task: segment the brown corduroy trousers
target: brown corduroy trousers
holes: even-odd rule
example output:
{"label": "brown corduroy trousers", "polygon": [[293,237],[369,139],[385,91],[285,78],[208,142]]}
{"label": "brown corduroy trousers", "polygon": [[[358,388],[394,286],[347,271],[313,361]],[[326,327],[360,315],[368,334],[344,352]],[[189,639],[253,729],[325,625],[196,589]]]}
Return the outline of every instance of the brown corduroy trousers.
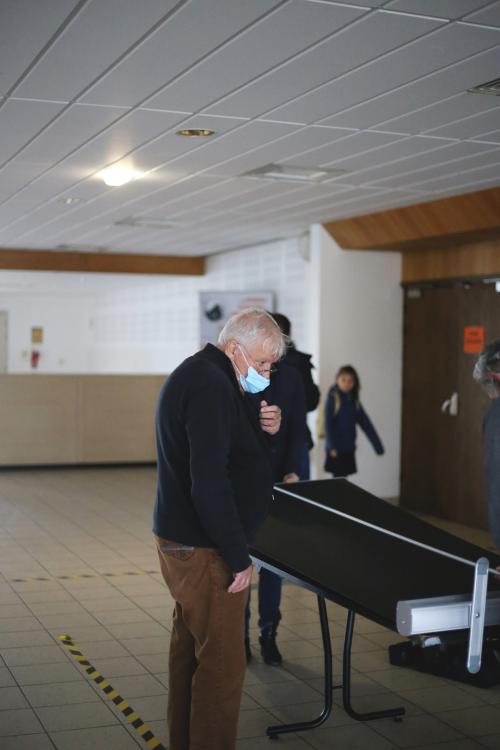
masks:
{"label": "brown corduroy trousers", "polygon": [[183,549],[174,542],[156,537],[162,573],[175,602],[169,659],[169,687],[167,716],[169,732],[169,750],[234,750],[246,662],[244,647],[244,614],[248,590],[232,595],[226,591],[234,578],[229,567],[215,550],[206,548]]}

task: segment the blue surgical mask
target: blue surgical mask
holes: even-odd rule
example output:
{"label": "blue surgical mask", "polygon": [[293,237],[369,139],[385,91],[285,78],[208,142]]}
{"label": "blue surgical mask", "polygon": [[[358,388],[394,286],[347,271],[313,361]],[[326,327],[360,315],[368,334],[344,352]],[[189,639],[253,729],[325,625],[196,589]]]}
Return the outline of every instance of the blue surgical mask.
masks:
{"label": "blue surgical mask", "polygon": [[244,391],[253,394],[259,393],[268,387],[270,383],[269,380],[256,371],[253,367],[248,365],[248,361],[243,351],[240,346],[240,349],[247,364],[248,368],[247,376],[246,377],[239,373],[239,380]]}

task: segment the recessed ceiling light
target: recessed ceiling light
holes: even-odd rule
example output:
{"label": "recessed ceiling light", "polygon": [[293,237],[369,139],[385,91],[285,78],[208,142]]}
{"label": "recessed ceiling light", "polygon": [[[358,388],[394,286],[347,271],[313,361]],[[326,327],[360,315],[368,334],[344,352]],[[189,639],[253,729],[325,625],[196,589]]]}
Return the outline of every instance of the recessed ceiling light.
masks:
{"label": "recessed ceiling light", "polygon": [[82,199],[78,197],[64,197],[66,198],[61,198],[57,201],[65,205],[72,205],[80,203]]}
{"label": "recessed ceiling light", "polygon": [[158,217],[135,217],[131,216],[119,220],[113,223],[117,226],[124,226],[141,228],[162,229],[170,229],[179,226],[177,223]]}
{"label": "recessed ceiling light", "polygon": [[192,129],[182,129],[177,131],[177,135],[188,137],[209,137],[214,135],[215,131],[211,129],[204,129],[206,128],[199,129],[196,128]]}
{"label": "recessed ceiling light", "polygon": [[263,166],[242,174],[241,177],[254,177],[268,179],[287,181],[293,181],[307,183],[318,183],[345,174],[345,170],[337,169],[324,169],[317,167],[295,167],[290,165],[268,164]]}
{"label": "recessed ceiling light", "polygon": [[468,92],[472,93],[476,93],[493,95],[500,96],[500,78],[492,80],[467,89]]}
{"label": "recessed ceiling light", "polygon": [[121,186],[135,179],[139,178],[142,174],[125,165],[115,164],[99,172],[98,175],[104,182],[107,186]]}

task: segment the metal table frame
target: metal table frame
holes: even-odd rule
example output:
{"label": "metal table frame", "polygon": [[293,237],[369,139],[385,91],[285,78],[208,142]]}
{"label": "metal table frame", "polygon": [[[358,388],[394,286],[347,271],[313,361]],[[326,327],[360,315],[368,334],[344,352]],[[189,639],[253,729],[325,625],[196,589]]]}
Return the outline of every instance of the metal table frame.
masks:
{"label": "metal table frame", "polygon": [[393,718],[397,720],[406,713],[403,707],[363,713],[358,712],[352,707],[351,696],[351,653],[355,619],[355,610],[348,609],[343,651],[342,685],[334,687],[333,680],[333,657],[328,616],[324,594],[316,588],[253,555],[254,562],[283,578],[315,593],[317,597],[324,657],[324,689],[323,693],[324,703],[323,709],[317,718],[307,721],[271,726],[267,728],[266,733],[269,738],[275,739],[281,734],[310,730],[318,727],[329,718],[333,705],[333,689],[342,688],[343,706],[345,711],[352,718],[358,721],[369,721],[382,718]]}

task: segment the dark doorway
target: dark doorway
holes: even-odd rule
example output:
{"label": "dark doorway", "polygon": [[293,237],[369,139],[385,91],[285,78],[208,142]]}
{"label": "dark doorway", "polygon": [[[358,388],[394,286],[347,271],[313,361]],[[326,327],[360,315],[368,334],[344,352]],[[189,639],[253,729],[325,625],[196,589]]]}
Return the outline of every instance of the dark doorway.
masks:
{"label": "dark doorway", "polygon": [[[475,327],[476,341],[483,327],[485,342],[500,337],[500,293],[496,291],[496,284],[479,281],[473,282],[456,282],[445,285],[414,285],[405,288],[404,321],[403,404],[401,479],[401,505],[409,509],[480,528],[487,528],[483,474],[482,421],[490,400],[472,378],[472,370],[478,354],[464,352],[464,328]],[[474,348],[474,334],[471,339],[465,348]]]}

